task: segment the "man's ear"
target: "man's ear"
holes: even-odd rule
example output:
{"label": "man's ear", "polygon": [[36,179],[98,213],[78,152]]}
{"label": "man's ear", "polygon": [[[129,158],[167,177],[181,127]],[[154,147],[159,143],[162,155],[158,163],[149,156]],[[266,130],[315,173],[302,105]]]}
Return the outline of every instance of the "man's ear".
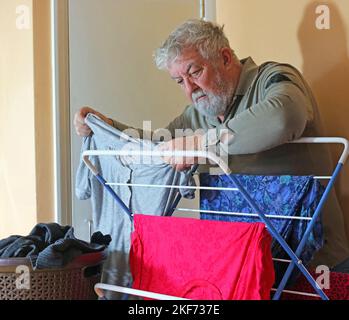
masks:
{"label": "man's ear", "polygon": [[222,48],[221,51],[221,56],[223,60],[223,63],[225,67],[229,67],[232,63],[232,59],[233,59],[231,50],[228,48]]}

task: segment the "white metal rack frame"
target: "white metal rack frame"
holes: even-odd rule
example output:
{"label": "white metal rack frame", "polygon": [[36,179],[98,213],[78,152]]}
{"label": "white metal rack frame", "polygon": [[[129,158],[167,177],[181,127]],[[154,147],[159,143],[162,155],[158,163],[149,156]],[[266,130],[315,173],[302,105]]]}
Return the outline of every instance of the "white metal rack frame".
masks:
{"label": "white metal rack frame", "polygon": [[[91,156],[140,156],[167,157],[171,156],[176,157],[193,157],[206,158],[219,166],[223,172],[235,186],[237,188],[219,188],[219,190],[226,190],[240,192],[256,213],[250,215],[258,215],[261,221],[264,222],[268,230],[288,254],[291,260],[281,259],[274,259],[289,263],[288,267],[277,289],[271,289],[275,292],[273,296],[274,300],[280,299],[282,292],[320,297],[324,300],[328,300],[327,296],[319,286],[298,257],[301,253],[317,218],[318,217],[341,170],[348,157],[349,142],[345,138],[323,137],[307,137],[289,143],[311,143],[342,144],[344,148],[336,167],[332,175],[323,177],[313,177],[320,179],[329,179],[328,183],[312,218],[303,218],[309,221],[307,228],[296,250],[293,251],[268,219],[273,218],[292,219],[295,217],[268,215],[262,212],[246,190],[241,185],[231,172],[227,164],[213,153],[198,151],[166,151],[122,150],[90,150],[83,152],[83,160],[87,166],[98,180],[109,192],[129,217],[133,220],[133,214],[116,194],[111,187],[113,185],[124,185],[136,187],[173,188],[177,188],[180,186],[166,185],[145,185],[112,183],[108,183],[99,173],[97,169],[88,158]],[[104,290],[109,290],[122,293],[160,300],[164,300],[183,299],[183,298],[129,288],[99,283],[95,285],[95,291],[100,297],[104,297]],[[307,293],[285,290],[284,289],[294,267],[297,267],[303,274],[315,290],[316,294]],[[246,215],[240,213],[232,212],[210,211],[210,213],[241,215]],[[201,210],[185,209],[177,209],[183,211],[193,211],[200,212]],[[210,189],[210,187],[199,187],[187,187],[185,188]],[[179,203],[179,197],[174,203],[175,206]]]}

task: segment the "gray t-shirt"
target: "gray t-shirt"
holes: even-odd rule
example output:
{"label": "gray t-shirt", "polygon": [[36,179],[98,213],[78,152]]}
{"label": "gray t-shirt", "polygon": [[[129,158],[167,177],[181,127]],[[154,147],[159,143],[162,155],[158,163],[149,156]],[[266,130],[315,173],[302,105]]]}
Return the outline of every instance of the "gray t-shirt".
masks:
{"label": "gray t-shirt", "polygon": [[[82,160],[76,174],[76,184],[75,189],[77,198],[83,200],[91,198],[94,225],[95,231],[100,231],[105,234],[110,234],[112,238],[110,249],[128,253],[130,246],[130,236],[132,229],[132,223],[129,217],[121,208],[112,196],[98,181]],[[143,159],[136,157],[131,158],[111,156],[94,156],[89,158],[97,168],[100,174],[107,182],[159,185],[179,185],[183,186],[196,185],[190,171],[178,172],[159,158],[144,157]],[[155,215],[165,215],[169,211],[178,192],[178,188],[162,188],[119,186],[111,186],[116,193],[132,213]],[[127,148],[135,150],[141,148],[149,150],[154,146],[153,142],[133,138],[110,126],[94,115],[90,114],[86,117],[86,122],[93,132],[91,136],[84,138],[81,150],[119,150]],[[184,188],[179,190],[185,198],[194,198],[194,190]]]}
{"label": "gray t-shirt", "polygon": [[[168,214],[179,191],[183,197],[194,198],[194,191],[184,187],[195,185],[191,170],[183,172],[178,172],[159,158],[143,157],[143,164],[139,164],[141,159],[136,157],[94,156],[89,159],[97,167],[99,174],[108,182],[129,183],[138,184],[177,185],[184,186],[179,189],[121,186],[112,186],[113,190],[133,213],[156,215],[163,215]],[[130,286],[132,282],[129,261],[129,253],[131,242],[131,233],[133,229],[133,223],[130,218],[121,208],[111,195],[98,181],[81,159],[76,175],[76,183],[75,190],[77,198],[81,200],[91,199],[94,230],[100,231],[104,234],[111,234],[112,240],[108,248],[109,252],[107,259],[104,264],[101,281],[108,284],[123,286]],[[86,150],[120,150],[125,148],[150,150],[154,146],[153,142],[133,138],[104,122],[94,115],[90,114],[86,116],[86,122],[93,132],[91,136],[84,138],[82,146],[82,152]],[[107,299],[125,299],[125,295],[107,291],[106,295]],[[138,299],[130,295],[128,299]]]}

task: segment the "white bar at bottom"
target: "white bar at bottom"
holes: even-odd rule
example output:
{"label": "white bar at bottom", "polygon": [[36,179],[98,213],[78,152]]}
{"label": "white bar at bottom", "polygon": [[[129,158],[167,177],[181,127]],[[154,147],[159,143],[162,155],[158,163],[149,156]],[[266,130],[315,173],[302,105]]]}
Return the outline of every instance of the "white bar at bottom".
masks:
{"label": "white bar at bottom", "polygon": [[291,263],[292,261],[293,260],[281,259],[277,258],[273,258],[272,260],[280,262]]}
{"label": "white bar at bottom", "polygon": [[190,300],[184,298],[173,296],[155,293],[153,292],[146,291],[124,287],[119,286],[100,283],[97,283],[94,288],[95,288],[95,291],[99,297],[105,297],[101,290],[108,290],[112,291],[117,292],[134,295],[158,300]]}
{"label": "white bar at bottom", "polygon": [[[310,293],[302,292],[288,290],[284,290],[281,292],[286,293],[298,295],[308,296],[315,297],[320,297],[320,295]],[[273,288],[272,287],[271,291],[277,291],[277,289]]]}
{"label": "white bar at bottom", "polygon": [[[124,287],[106,284],[100,283],[99,283],[95,285],[95,290],[99,297],[104,297],[102,290],[108,290],[116,292],[134,295],[153,299],[160,300],[190,300],[184,298],[167,295],[155,293],[147,291],[140,290]],[[302,292],[288,290],[284,290],[281,292],[286,293],[300,295],[314,297],[320,297],[319,295],[310,293]],[[276,289],[272,287],[271,291],[276,291]]]}

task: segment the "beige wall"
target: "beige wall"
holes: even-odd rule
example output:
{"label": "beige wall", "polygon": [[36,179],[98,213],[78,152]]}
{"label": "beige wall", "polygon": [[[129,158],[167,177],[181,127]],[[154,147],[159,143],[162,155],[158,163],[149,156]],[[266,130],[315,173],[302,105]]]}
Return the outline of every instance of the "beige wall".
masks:
{"label": "beige wall", "polygon": [[[36,101],[40,101],[43,108],[43,97],[47,96],[47,91],[41,83],[43,90],[34,90],[37,86],[33,78],[39,77],[40,69],[36,66],[34,73],[34,48],[38,46],[34,42],[32,16],[33,0],[0,0],[0,41],[1,45],[0,66],[0,238],[15,234],[27,234],[38,221],[52,220],[54,211],[48,212],[44,211],[46,207],[50,211],[51,206],[42,203],[53,204],[52,195],[46,191],[41,195],[42,190],[49,190],[52,183],[49,173],[45,178],[47,184],[42,186],[44,165],[36,157],[44,154],[35,153],[42,148],[35,145],[39,142],[45,144],[45,148],[49,150],[53,147],[49,136],[50,128],[42,128],[43,120],[35,114],[36,106]],[[16,8],[21,5],[27,6],[29,10],[30,25],[28,29],[18,29],[17,20],[20,15],[16,13]],[[38,213],[38,208],[44,208],[42,212]],[[45,108],[51,109],[49,102]]]}
{"label": "beige wall", "polygon": [[[292,63],[302,71],[313,89],[319,104],[327,136],[341,136],[349,139],[349,56],[348,52],[349,34],[349,1],[338,0],[318,2],[309,0],[217,0],[217,22],[225,24],[225,28],[232,46],[240,57],[252,56],[258,64],[269,59]],[[337,191],[340,197],[340,201],[345,214],[347,231],[349,236],[349,164],[348,162],[337,183]],[[315,25],[315,20],[319,16],[315,11],[318,4],[326,4],[330,10],[330,30],[318,30]],[[337,147],[333,152],[335,159],[338,152]]]}
{"label": "beige wall", "polygon": [[23,1],[1,0],[0,23],[1,63],[0,68],[1,72],[0,85],[0,185],[0,237],[4,237],[14,233],[27,233],[36,220],[36,200],[35,165],[34,100],[33,62],[33,35],[32,28],[20,30],[16,29],[16,6],[21,5],[28,5],[31,11],[32,1],[28,0]]}

